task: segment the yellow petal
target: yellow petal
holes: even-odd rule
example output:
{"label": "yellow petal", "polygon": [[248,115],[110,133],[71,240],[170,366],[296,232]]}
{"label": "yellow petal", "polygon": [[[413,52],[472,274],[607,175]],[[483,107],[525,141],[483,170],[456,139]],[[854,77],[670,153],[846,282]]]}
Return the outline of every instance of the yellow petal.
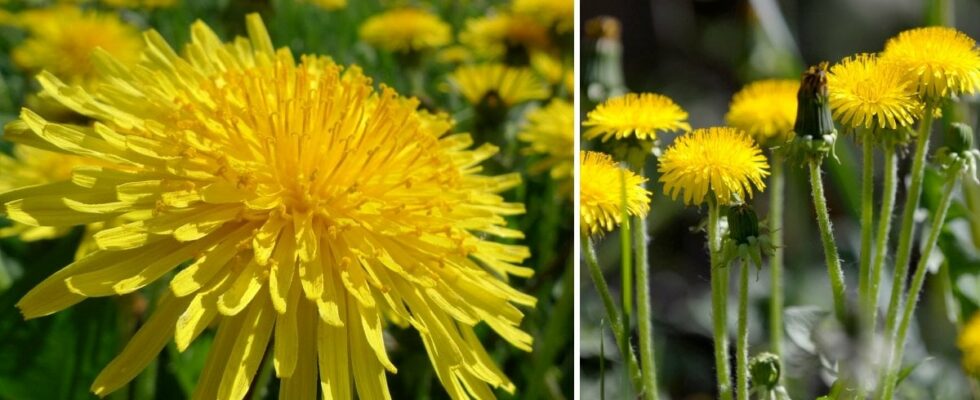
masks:
{"label": "yellow petal", "polygon": [[255,235],[252,242],[256,262],[260,265],[265,266],[270,258],[275,247],[281,231],[286,221],[276,217],[272,217],[265,222]]}
{"label": "yellow petal", "polygon": [[[295,369],[291,376],[282,379],[279,394],[279,400],[308,399],[315,399],[317,392],[317,353],[311,349],[303,348],[305,350],[298,352]],[[297,343],[301,343],[305,346],[311,346],[318,347],[316,328],[318,324],[316,315],[312,307],[312,302],[300,300],[296,309],[298,329]],[[276,333],[276,344],[280,339],[280,335]]]}
{"label": "yellow petal", "polygon": [[294,282],[294,272],[296,268],[296,263],[295,244],[291,227],[286,227],[283,232],[274,252],[269,278],[270,294],[272,298],[273,305],[280,314],[286,311],[286,299]]}
{"label": "yellow petal", "polygon": [[51,314],[78,303],[86,298],[70,291],[65,283],[65,279],[75,275],[91,272],[108,265],[119,263],[125,263],[142,253],[141,249],[114,252],[98,251],[76,261],[53,274],[29,291],[17,304],[25,318],[29,319]]}
{"label": "yellow petal", "polygon": [[241,333],[247,314],[241,314],[234,317],[222,317],[220,322],[212,345],[208,352],[208,356],[203,369],[192,396],[194,400],[212,400],[218,398],[218,391],[234,346]]}
{"label": "yellow petal", "polygon": [[217,306],[218,298],[234,279],[227,272],[211,286],[192,297],[185,297],[192,299],[176,323],[174,336],[177,349],[181,352],[185,351],[198,335],[203,332],[217,315]]}
{"label": "yellow petal", "polygon": [[220,296],[218,307],[220,313],[230,316],[238,314],[241,311],[250,303],[262,287],[260,266],[252,259],[238,275],[230,288]]}
{"label": "yellow petal", "polygon": [[[320,376],[320,383],[324,399],[341,400],[353,399],[351,384],[348,336],[347,328],[334,326],[321,322],[317,329],[317,339],[318,361]],[[346,321],[346,297],[340,297],[339,302],[344,314],[342,318]]]}
{"label": "yellow petal", "polygon": [[[359,399],[367,400],[390,400],[385,372],[383,366],[368,340],[369,333],[361,329],[362,324],[351,323],[346,326],[353,328],[348,334],[348,338],[350,347],[351,367]],[[357,303],[349,301],[347,305],[348,313],[348,321],[360,319]]]}
{"label": "yellow petal", "polygon": [[338,275],[331,269],[327,278],[324,283],[324,289],[321,298],[316,300],[317,310],[320,318],[325,323],[335,327],[341,327],[345,324],[341,318],[341,296],[346,296],[344,289],[338,279]]}
{"label": "yellow petal", "polygon": [[392,373],[397,373],[397,369],[391,362],[387,355],[383,338],[383,329],[377,308],[371,307],[372,308],[358,307],[358,313],[366,342],[373,351],[377,359],[381,364],[386,369]]}
{"label": "yellow petal", "polygon": [[165,293],[147,321],[130,339],[121,353],[114,358],[102,371],[95,380],[90,389],[98,396],[104,396],[124,386],[139,374],[157,355],[169,341],[174,331],[175,322],[189,302],[189,298],[177,298]]}
{"label": "yellow petal", "polygon": [[265,353],[273,328],[276,313],[267,299],[260,299],[251,304],[243,322],[242,328],[237,337],[227,362],[225,371],[219,387],[217,399],[240,400],[247,394],[251,382]]}
{"label": "yellow petal", "polygon": [[273,360],[275,369],[278,377],[282,378],[291,376],[295,370],[299,349],[298,327],[299,309],[299,303],[307,304],[309,301],[305,299],[301,299],[301,291],[298,286],[294,286],[289,292],[288,307],[285,313],[277,314],[275,327],[274,356]]}
{"label": "yellow petal", "polygon": [[185,296],[196,291],[205,285],[228,265],[236,255],[245,255],[239,251],[238,244],[249,235],[256,226],[253,224],[244,224],[223,238],[220,242],[192,264],[175,275],[169,285],[176,296]]}

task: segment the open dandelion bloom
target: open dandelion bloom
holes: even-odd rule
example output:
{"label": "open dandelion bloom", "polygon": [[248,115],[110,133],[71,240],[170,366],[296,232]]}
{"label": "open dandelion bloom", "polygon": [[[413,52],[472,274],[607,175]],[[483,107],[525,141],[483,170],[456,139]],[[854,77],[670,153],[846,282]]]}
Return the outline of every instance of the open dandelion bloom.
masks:
{"label": "open dandelion bloom", "polygon": [[580,228],[592,236],[612,230],[622,222],[623,193],[625,188],[626,199],[625,203],[627,213],[632,216],[645,216],[649,210],[650,193],[643,187],[646,179],[615,163],[610,155],[598,152],[582,151],[580,155]]}
{"label": "open dandelion bloom", "polygon": [[936,98],[965,93],[973,93],[980,89],[980,54],[973,39],[959,31],[946,27],[927,27],[904,31],[887,42],[882,57],[886,61],[895,62],[904,67],[911,75],[916,89],[921,96],[929,98]]}
{"label": "open dandelion bloom", "polygon": [[91,85],[95,70],[90,55],[97,47],[110,54],[123,64],[130,64],[138,60],[143,45],[138,30],[120,20],[115,14],[92,11],[83,11],[76,7],[65,5],[21,12],[9,17],[8,23],[22,27],[28,31],[28,36],[22,43],[12,50],[11,57],[15,64],[28,71],[35,72],[45,70],[73,84]]}
{"label": "open dandelion bloom", "polygon": [[830,68],[827,78],[828,96],[834,118],[844,125],[856,128],[861,127],[868,128],[877,127],[895,129],[899,127],[911,125],[922,112],[922,105],[917,96],[913,82],[909,80],[905,69],[896,63],[883,61],[873,54],[861,54],[847,58]]}
{"label": "open dandelion bloom", "polygon": [[750,135],[759,143],[777,144],[786,142],[792,138],[792,133],[797,111],[797,102],[796,97],[799,86],[798,80],[764,80],[750,83],[735,94],[732,99],[725,120],[728,125],[746,132]]}
{"label": "open dandelion bloom", "polygon": [[535,18],[543,24],[547,26],[553,26],[555,30],[560,33],[572,32],[574,20],[574,0],[514,0],[512,3],[512,10],[516,14],[528,16]]}
{"label": "open dandelion bloom", "polygon": [[961,351],[963,355],[962,362],[963,367],[971,376],[980,377],[980,313],[975,313],[963,328],[957,340],[957,346]]}
{"label": "open dandelion bloom", "polygon": [[506,108],[528,101],[544,99],[550,95],[547,85],[529,68],[519,68],[511,67],[501,64],[480,64],[462,66],[456,69],[449,78],[452,85],[473,105],[485,104],[489,102],[492,107],[500,105]]}
{"label": "open dandelion bloom", "polygon": [[415,8],[401,8],[387,11],[369,18],[361,26],[359,32],[361,39],[374,47],[388,51],[405,53],[431,50],[448,44],[451,39],[451,27],[437,16],[427,11]]}
{"label": "open dandelion bloom", "polygon": [[523,205],[505,202],[498,193],[520,184],[519,175],[481,176],[479,164],[497,151],[493,146],[472,147],[469,135],[426,131],[426,127],[446,125],[415,111],[417,101],[403,99],[386,86],[377,91],[357,67],[344,69],[326,58],[306,56],[297,62],[287,48],[276,50],[257,14],[247,17],[248,37],[225,44],[201,21],[192,25],[190,42],[180,58],[154,30],[145,34],[148,47],[138,67],[122,66],[104,53],[97,53],[101,73],[108,75],[96,92],[68,86],[49,73],[38,77],[45,90],[58,100],[97,121],[92,129],[49,123],[27,109],[7,128],[6,137],[23,144],[52,146],[108,165],[74,169],[71,180],[1,193],[0,202],[9,218],[22,223],[57,226],[128,217],[134,221],[94,235],[100,250],[60,270],[29,292],[17,305],[27,319],[51,314],[88,298],[131,293],[173,272],[170,288],[147,321],[93,383],[92,390],[101,397],[125,385],[155,357],[173,335],[181,352],[208,326],[218,326],[194,398],[240,399],[246,394],[268,346],[284,398],[315,398],[319,385],[325,398],[389,399],[385,371],[397,372],[386,351],[382,330],[386,321],[412,326],[419,332],[436,374],[452,398],[493,398],[492,388],[515,390],[478,341],[473,326],[483,323],[518,348],[529,351],[532,338],[518,327],[523,314],[515,305],[533,306],[535,299],[508,286],[507,276],[529,276],[532,271],[519,265],[530,255],[526,247],[495,242],[493,237],[520,239],[523,233],[507,228],[504,216],[523,213]]}
{"label": "open dandelion bloom", "polygon": [[584,132],[585,138],[590,140],[601,136],[603,143],[611,138],[620,139],[632,137],[642,140],[655,140],[657,132],[686,131],[692,129],[687,121],[688,115],[682,108],[669,98],[660,94],[648,93],[629,93],[624,95],[611,98],[607,100],[588,113],[587,118],[581,125],[589,128]]}
{"label": "open dandelion bloom", "polygon": [[664,193],[675,199],[682,193],[685,204],[694,205],[702,204],[710,190],[719,204],[725,205],[745,201],[751,198],[755,190],[762,191],[765,187],[763,178],[769,175],[767,161],[756,143],[745,133],[737,129],[725,127],[714,127],[703,129],[698,129],[678,137],[659,159],[660,182],[664,183]]}
{"label": "open dandelion bloom", "polygon": [[470,48],[480,56],[495,60],[504,60],[511,64],[521,64],[526,65],[532,52],[538,50],[545,50],[551,47],[551,43],[547,29],[531,17],[506,14],[499,14],[491,16],[467,20],[463,33],[460,33],[460,42]]}
{"label": "open dandelion bloom", "polygon": [[527,123],[517,137],[520,140],[528,143],[525,153],[545,155],[541,162],[532,167],[532,171],[550,170],[550,174],[553,179],[571,179],[574,163],[573,155],[574,143],[574,113],[573,106],[570,102],[560,99],[554,99],[546,106],[527,113]]}

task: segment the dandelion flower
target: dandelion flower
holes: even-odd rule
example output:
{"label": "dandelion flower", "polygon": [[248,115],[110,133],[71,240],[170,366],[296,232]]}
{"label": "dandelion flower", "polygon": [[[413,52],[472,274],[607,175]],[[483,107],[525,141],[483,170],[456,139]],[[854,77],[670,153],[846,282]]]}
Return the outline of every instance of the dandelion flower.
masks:
{"label": "dandelion flower", "polygon": [[642,140],[655,140],[657,132],[686,131],[692,129],[687,121],[688,113],[667,97],[659,94],[649,93],[629,93],[622,96],[613,97],[607,100],[588,113],[587,118],[581,125],[589,127],[584,133],[585,138],[590,140],[601,136],[603,143],[611,138],[622,139],[633,137]]}
{"label": "dandelion flower", "polygon": [[604,231],[611,231],[622,222],[623,193],[625,188],[627,213],[632,216],[645,216],[649,210],[650,193],[643,186],[646,179],[621,166],[617,165],[609,155],[597,152],[583,151],[580,155],[580,225],[582,230],[592,235],[600,234]]}
{"label": "dandelion flower", "polygon": [[507,14],[499,14],[491,16],[467,20],[464,30],[460,35],[460,42],[470,48],[480,56],[494,60],[501,60],[513,65],[526,65],[530,60],[530,55],[536,50],[547,50],[552,46],[547,29],[535,20],[529,17]]}
{"label": "dandelion flower", "polygon": [[414,8],[400,8],[387,11],[369,18],[361,26],[359,32],[361,39],[373,46],[386,51],[403,53],[420,52],[435,49],[448,44],[451,40],[451,27],[437,16],[425,10]]}
{"label": "dandelion flower", "polygon": [[750,135],[759,143],[765,143],[776,144],[785,142],[791,139],[797,110],[797,102],[796,97],[799,86],[799,82],[795,80],[763,80],[748,84],[733,96],[725,120],[728,125],[746,132]]}
{"label": "dandelion flower", "polygon": [[961,331],[956,344],[963,354],[962,364],[964,369],[972,376],[976,377],[980,377],[980,313],[975,313]]}
{"label": "dandelion flower", "polygon": [[458,45],[443,47],[436,55],[436,60],[444,64],[458,65],[470,62],[473,58],[472,52],[464,46]]}
{"label": "dandelion flower", "polygon": [[388,321],[416,328],[438,378],[452,398],[493,398],[492,388],[515,389],[494,363],[473,331],[481,323],[521,350],[530,350],[532,337],[518,328],[523,315],[516,305],[533,306],[536,300],[505,283],[509,276],[528,277],[533,271],[520,265],[529,255],[527,247],[497,242],[494,238],[521,239],[522,232],[507,228],[505,216],[523,213],[523,205],[506,202],[499,193],[520,184],[520,175],[480,176],[480,163],[497,152],[490,144],[473,149],[469,135],[427,131],[416,100],[406,100],[384,85],[377,91],[357,67],[343,68],[324,57],[305,56],[297,61],[287,48],[275,49],[258,15],[247,17],[248,36],[226,44],[202,22],[195,23],[182,58],[154,30],[145,33],[148,48],[137,67],[121,65],[103,52],[96,55],[106,82],[93,91],[68,86],[50,73],[38,76],[46,93],[98,122],[91,128],[50,123],[26,109],[7,129],[7,137],[20,143],[41,144],[109,164],[100,168],[74,169],[72,180],[0,193],[3,211],[16,222],[50,226],[105,221],[123,214],[134,221],[94,234],[99,250],[60,270],[26,294],[17,305],[27,319],[49,315],[88,298],[128,294],[172,273],[169,289],[144,325],[96,379],[91,390],[103,397],[133,379],[173,337],[181,352],[209,325],[218,329],[193,398],[242,399],[268,349],[285,398],[315,398],[319,387],[325,398],[389,399],[385,373],[398,371],[387,353],[383,330]]}
{"label": "dandelion flower", "polygon": [[473,105],[478,105],[488,102],[500,102],[503,107],[507,108],[528,101],[546,99],[549,95],[548,86],[530,69],[510,67],[502,64],[480,64],[463,66],[456,69],[449,78],[452,85]]}
{"label": "dandelion flower", "polygon": [[980,89],[980,54],[973,39],[963,33],[949,27],[927,27],[904,31],[887,42],[882,57],[886,61],[898,63],[911,73],[915,88],[921,96],[928,98],[937,98],[964,93],[971,94]]}
{"label": "dandelion flower", "polygon": [[714,127],[703,129],[698,129],[678,137],[659,159],[660,182],[664,183],[664,192],[674,199],[683,192],[684,203],[691,205],[697,205],[703,203],[708,192],[712,191],[719,204],[725,205],[745,201],[751,198],[754,190],[762,191],[765,187],[763,180],[769,173],[767,160],[755,142],[745,133],[737,129],[725,127]]}
{"label": "dandelion flower", "polygon": [[571,179],[574,163],[573,155],[574,143],[574,113],[573,106],[570,102],[560,99],[554,99],[546,106],[527,113],[527,123],[517,137],[521,141],[528,142],[528,147],[524,150],[530,154],[539,154],[544,155],[543,160],[533,167],[532,171],[550,170],[550,176],[554,179]]}
{"label": "dandelion flower", "polygon": [[531,67],[542,77],[548,81],[552,85],[557,85],[561,84],[564,78],[565,68],[560,58],[545,52],[536,52],[531,55],[530,62]]}
{"label": "dandelion flower", "polygon": [[132,64],[137,60],[143,46],[139,32],[135,27],[125,23],[114,14],[94,11],[83,11],[76,7],[65,5],[21,12],[11,22],[28,30],[28,37],[22,43],[12,50],[11,58],[22,69],[33,72],[47,71],[72,84],[91,85],[95,70],[90,54],[98,48],[110,54],[123,64]]}
{"label": "dandelion flower", "polygon": [[515,14],[529,16],[535,18],[546,26],[553,26],[556,32],[562,33],[571,32],[574,22],[574,0],[514,0],[512,3],[512,9]]}
{"label": "dandelion flower", "polygon": [[836,120],[845,125],[855,128],[870,128],[874,126],[891,129],[911,125],[922,110],[922,105],[917,96],[913,82],[909,80],[904,68],[893,62],[886,62],[871,54],[861,54],[847,58],[830,68],[827,79],[829,104]]}

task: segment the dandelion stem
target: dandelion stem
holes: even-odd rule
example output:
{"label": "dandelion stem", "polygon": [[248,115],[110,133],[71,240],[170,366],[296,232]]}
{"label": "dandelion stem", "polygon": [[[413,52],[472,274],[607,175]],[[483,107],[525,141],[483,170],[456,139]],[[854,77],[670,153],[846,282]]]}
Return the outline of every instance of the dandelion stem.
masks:
{"label": "dandelion stem", "polygon": [[785,179],[784,172],[784,157],[782,151],[772,151],[771,175],[769,192],[770,196],[769,227],[774,252],[770,262],[771,276],[769,334],[770,332],[770,351],[781,359],[782,339],[782,321],[784,297],[782,276],[784,255],[783,242],[783,224],[784,190]]}
{"label": "dandelion stem", "polygon": [[[648,247],[648,237],[646,216],[636,216],[632,218],[633,238],[633,247],[635,251],[636,296],[641,370],[644,382],[643,397],[647,400],[657,400],[659,396],[657,381],[654,340],[652,326],[652,316],[650,310],[651,297],[650,293]],[[635,154],[630,161],[631,166],[640,177],[645,177],[644,167],[646,159],[645,153],[633,152]],[[623,186],[623,211],[626,215],[625,204],[626,194]]]}
{"label": "dandelion stem", "polygon": [[[895,267],[889,303],[885,320],[885,338],[894,339],[896,335],[898,313],[901,305],[911,254],[911,244],[915,222],[914,217],[920,201],[926,156],[932,122],[932,107],[927,103],[925,113],[920,123],[916,140],[916,144],[911,173],[911,181],[906,197],[899,237],[898,247],[896,252]],[[887,374],[894,354],[889,353],[883,366],[882,375]]]}
{"label": "dandelion stem", "polygon": [[877,319],[879,286],[884,263],[887,256],[887,246],[889,241],[891,222],[896,194],[897,168],[896,147],[887,144],[884,151],[884,176],[882,200],[879,216],[878,229],[875,246],[876,258],[871,270],[870,283],[868,295],[869,305],[871,313],[869,318],[870,322],[869,332],[875,332]]}
{"label": "dandelion stem", "polygon": [[893,340],[889,361],[886,365],[887,372],[882,400],[888,400],[892,399],[897,381],[903,355],[904,345],[909,327],[928,269],[927,264],[933,250],[934,250],[945,221],[947,211],[951,203],[952,195],[960,170],[959,166],[948,169],[942,196],[938,208],[934,214],[929,234],[916,267],[903,310],[902,318],[894,342]]}
{"label": "dandelion stem", "polygon": [[873,142],[869,134],[862,139],[863,158],[862,178],[861,214],[860,218],[861,234],[859,280],[859,297],[864,318],[869,318],[871,314],[870,288],[874,223],[873,216],[874,188],[874,163]]}
{"label": "dandelion stem", "polygon": [[613,298],[598,263],[591,239],[584,231],[581,236],[582,252],[585,263],[589,269],[590,275],[603,303],[610,322],[610,326],[619,347],[622,356],[626,364],[630,380],[634,387],[638,390],[642,388],[642,379],[635,354],[634,354],[622,322],[622,316],[616,308]]}
{"label": "dandelion stem", "polygon": [[845,284],[837,247],[834,239],[822,181],[820,175],[821,160],[809,160],[809,171],[812,190],[812,195],[825,255],[832,291],[836,317],[843,322],[846,316],[845,305]]}
{"label": "dandelion stem", "polygon": [[737,380],[737,398],[741,400],[749,400],[748,341],[748,303],[749,263],[747,259],[743,259],[740,272],[739,285],[738,326],[736,350]]}
{"label": "dandelion stem", "polygon": [[718,391],[718,398],[722,400],[732,400],[732,395],[731,379],[728,360],[727,311],[728,269],[722,263],[720,259],[721,253],[719,219],[720,210],[716,200],[709,196],[708,204],[709,218],[707,229],[711,269],[712,314],[715,357]]}

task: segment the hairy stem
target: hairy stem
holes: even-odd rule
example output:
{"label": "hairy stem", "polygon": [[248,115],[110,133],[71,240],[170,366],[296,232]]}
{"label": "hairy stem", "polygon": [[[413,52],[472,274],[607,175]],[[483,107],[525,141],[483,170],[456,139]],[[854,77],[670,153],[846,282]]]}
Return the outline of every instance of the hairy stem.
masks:
{"label": "hairy stem", "polygon": [[863,318],[869,319],[871,314],[870,305],[870,287],[874,222],[873,217],[874,187],[874,165],[873,142],[868,134],[862,139],[863,158],[862,179],[861,214],[860,220],[861,232],[859,277],[859,300],[861,304]]}
{"label": "hairy stem", "polygon": [[749,262],[743,259],[740,272],[739,285],[738,326],[736,350],[737,380],[737,398],[741,400],[749,400],[748,339],[748,302]]}
{"label": "hairy stem", "polygon": [[721,247],[719,227],[719,218],[720,210],[716,200],[711,198],[708,204],[709,215],[708,230],[708,243],[711,267],[711,280],[713,333],[717,381],[720,400],[732,400],[732,389],[728,358],[727,325],[727,301],[728,279],[729,270],[720,261],[720,253]]}
{"label": "hairy stem", "polygon": [[[641,373],[644,381],[643,396],[645,400],[657,400],[659,396],[657,381],[654,340],[652,328],[652,316],[650,310],[651,295],[650,295],[647,223],[646,216],[637,216],[632,218],[633,247],[635,252],[636,295]],[[630,161],[631,167],[640,177],[645,177],[644,169],[646,160],[646,152],[633,151]],[[623,212],[626,216],[625,191],[625,185],[622,193],[623,203]]]}
{"label": "hairy stem", "polygon": [[837,247],[834,239],[822,181],[820,175],[820,167],[821,161],[812,159],[809,163],[809,171],[812,190],[812,195],[825,255],[827,267],[831,285],[836,317],[843,322],[846,316],[845,301],[845,284]]}
{"label": "hairy stem", "polygon": [[869,306],[871,310],[869,332],[874,332],[876,328],[878,305],[879,289],[883,267],[887,256],[887,249],[889,240],[891,223],[896,193],[897,170],[898,169],[895,146],[887,145],[884,150],[884,176],[882,200],[879,216],[878,229],[875,246],[876,258],[871,270],[870,283],[868,296],[870,301]]}

